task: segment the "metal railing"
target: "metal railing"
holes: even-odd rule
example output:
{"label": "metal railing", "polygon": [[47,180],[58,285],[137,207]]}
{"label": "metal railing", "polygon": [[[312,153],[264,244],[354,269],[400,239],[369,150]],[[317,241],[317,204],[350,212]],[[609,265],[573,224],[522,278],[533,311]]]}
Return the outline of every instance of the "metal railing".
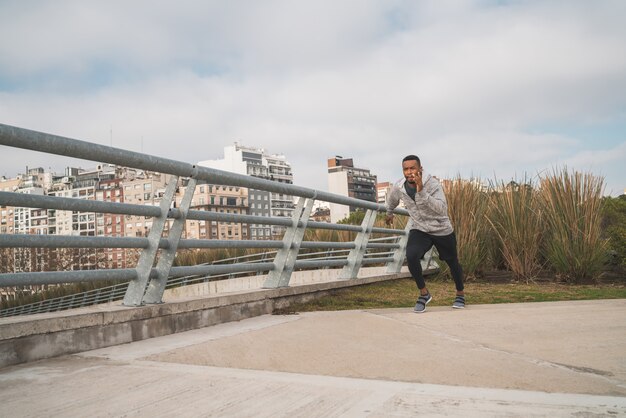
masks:
{"label": "metal railing", "polygon": [[[0,317],[5,317],[46,313],[78,308],[117,301],[123,298],[128,285],[124,282],[86,291],[43,300],[0,310]],[[208,276],[204,275],[173,277],[167,280],[166,289],[170,289],[199,283],[216,281],[243,276],[248,274],[229,274]],[[214,264],[220,263],[228,264],[237,263],[243,260],[254,263],[263,262],[267,259],[275,257],[276,251],[238,256],[214,261]],[[298,258],[313,260],[328,260],[345,259],[349,250],[345,249],[300,254]],[[429,252],[422,263],[425,273],[437,271],[438,267]],[[375,238],[370,241],[388,240],[391,238]],[[391,255],[392,251],[382,254],[372,254],[378,256]],[[322,268],[329,268],[328,266]]]}
{"label": "metal railing", "polygon": [[[373,227],[377,212],[386,210],[383,205],[317,190],[209,168],[149,155],[0,124],[0,145],[14,147],[171,175],[159,206],[152,206],[6,192],[0,192],[0,206],[35,208],[142,216],[152,218],[152,226],[147,237],[128,237],[0,234],[0,248],[136,248],[141,250],[136,268],[56,271],[18,272],[0,273],[0,287],[37,285],[110,280],[124,281],[123,305],[130,306],[161,302],[165,288],[174,285],[172,279],[198,277],[226,278],[234,274],[267,272],[264,288],[288,287],[293,270],[342,267],[339,279],[354,279],[362,265],[385,264],[389,274],[399,272],[403,262],[407,236],[407,230]],[[291,218],[272,217],[193,210],[189,209],[196,185],[205,183],[241,187],[290,195],[298,198],[296,207]],[[285,226],[283,241],[194,239],[181,239],[186,220],[196,220]],[[177,249],[193,248],[255,248],[276,249],[270,260],[265,254],[262,260],[239,260],[233,263],[218,263],[187,266],[172,266]],[[361,225],[335,224],[308,220],[315,200],[357,207],[366,211]],[[323,229],[354,232],[357,237],[351,242],[303,241],[305,229]],[[173,207],[177,185],[182,178],[188,182],[179,207]],[[121,288],[116,286],[106,297],[119,296]],[[370,239],[373,233],[385,235],[384,241]],[[300,249],[318,249],[318,254],[300,253]],[[103,300],[104,296],[84,296],[85,299]],[[404,209],[395,209],[396,214],[409,215]]]}

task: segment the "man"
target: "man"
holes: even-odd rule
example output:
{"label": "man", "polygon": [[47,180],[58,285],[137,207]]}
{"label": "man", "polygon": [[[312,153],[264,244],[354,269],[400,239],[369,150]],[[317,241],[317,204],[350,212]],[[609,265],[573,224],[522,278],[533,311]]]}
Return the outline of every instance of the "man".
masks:
{"label": "man", "polygon": [[463,276],[462,268],[458,260],[456,238],[447,210],[447,202],[442,187],[437,179],[429,175],[424,178],[422,166],[419,158],[414,155],[407,155],[402,162],[404,180],[400,180],[393,185],[387,197],[387,209],[386,224],[391,225],[393,221],[393,211],[398,205],[401,200],[410,214],[410,230],[406,250],[407,264],[420,292],[414,311],[420,314],[426,310],[426,306],[432,299],[424,280],[420,261],[428,250],[434,245],[438,252],[440,258],[448,264],[456,287],[456,297],[452,307],[460,310],[465,307]]}

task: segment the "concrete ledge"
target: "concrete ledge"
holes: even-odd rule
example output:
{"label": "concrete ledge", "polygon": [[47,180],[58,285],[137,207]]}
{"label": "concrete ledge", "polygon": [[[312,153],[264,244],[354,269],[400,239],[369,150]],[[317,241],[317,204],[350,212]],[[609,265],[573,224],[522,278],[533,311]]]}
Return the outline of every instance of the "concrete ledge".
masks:
{"label": "concrete ledge", "polygon": [[0,367],[43,359],[152,338],[271,313],[276,309],[288,307],[292,303],[309,301],[327,294],[333,290],[408,277],[410,273],[402,272],[397,274],[375,276],[338,281],[305,284],[275,289],[259,289],[207,296],[198,299],[172,300],[162,304],[134,307],[109,304],[54,313],[0,319]]}

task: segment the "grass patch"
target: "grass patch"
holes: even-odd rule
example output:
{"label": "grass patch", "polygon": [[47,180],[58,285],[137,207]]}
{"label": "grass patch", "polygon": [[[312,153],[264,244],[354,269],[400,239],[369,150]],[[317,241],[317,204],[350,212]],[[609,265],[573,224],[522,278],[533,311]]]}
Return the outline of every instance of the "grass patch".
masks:
{"label": "grass patch", "polygon": [[[532,283],[515,282],[511,283],[496,283],[473,281],[465,284],[467,304],[487,304],[529,302],[613,299],[626,298],[626,282],[608,283],[585,285],[546,282]],[[409,308],[414,306],[418,293],[415,283],[412,278],[396,280],[343,289],[334,290],[330,295],[302,304],[293,304],[284,309],[276,310],[275,314],[299,312],[387,308]],[[426,282],[433,299],[429,306],[451,306],[455,295],[454,283],[450,280],[432,279]]]}

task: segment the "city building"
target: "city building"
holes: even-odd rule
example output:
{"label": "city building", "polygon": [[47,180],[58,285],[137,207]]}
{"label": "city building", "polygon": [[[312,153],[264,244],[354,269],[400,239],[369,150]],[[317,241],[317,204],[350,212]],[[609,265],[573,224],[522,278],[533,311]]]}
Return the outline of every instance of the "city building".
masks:
{"label": "city building", "polygon": [[[137,172],[135,176],[131,178],[123,180],[120,185],[123,189],[124,202],[130,204],[159,206],[164,193],[167,182],[170,176],[164,174],[151,172]],[[148,236],[149,231],[152,226],[152,218],[148,217],[133,215],[125,215],[124,223],[125,229],[124,235],[134,237],[144,237]]]}
{"label": "city building", "polygon": [[[203,184],[198,184],[195,190],[190,207],[191,210],[200,210],[232,214],[247,214],[248,208],[248,189],[240,187]],[[187,220],[183,237],[190,239],[209,239],[234,240],[249,239],[249,226],[240,222],[226,222],[195,220]],[[180,189],[176,196],[176,205],[180,205],[187,188],[185,183]]]}
{"label": "city building", "polygon": [[[224,159],[201,161],[198,165],[235,173],[253,176],[286,184],[293,184],[293,176],[291,166],[283,155],[269,154],[263,149],[246,147],[236,144],[224,147]],[[291,217],[294,209],[293,196],[280,193],[276,193],[253,189],[249,189],[248,196],[249,213],[256,216]],[[250,239],[280,239],[286,227],[258,224],[250,224]]]}
{"label": "city building", "polygon": [[[96,235],[103,236],[121,237],[125,235],[125,216],[120,214],[98,213],[96,216]],[[119,203],[124,202],[124,193],[123,180],[119,178],[112,178],[114,179],[100,181],[96,187],[96,200],[101,201]],[[121,248],[111,248],[105,250],[108,268],[126,268],[128,251]]]}
{"label": "city building", "polygon": [[[7,234],[14,234],[14,207],[8,206],[0,206],[0,233]],[[9,192],[13,192],[18,190],[20,185],[22,182],[21,178],[18,177],[9,179],[5,177],[0,177],[0,191]]]}
{"label": "city building", "polygon": [[390,182],[383,182],[381,183],[377,183],[376,187],[377,193],[377,203],[385,205],[384,204],[386,203],[386,199],[392,185]]}
{"label": "city building", "polygon": [[[372,202],[377,202],[377,193],[376,189],[377,179],[376,175],[371,174],[369,169],[358,168],[354,167],[353,159],[338,156],[328,159],[328,189],[332,193]],[[349,216],[350,213],[356,211],[355,207],[333,203],[330,203],[330,210],[331,222],[335,223]]]}
{"label": "city building", "polygon": [[330,213],[330,209],[326,207],[317,207],[313,212],[309,218],[311,220],[319,222],[325,222],[330,223],[331,221]]}

